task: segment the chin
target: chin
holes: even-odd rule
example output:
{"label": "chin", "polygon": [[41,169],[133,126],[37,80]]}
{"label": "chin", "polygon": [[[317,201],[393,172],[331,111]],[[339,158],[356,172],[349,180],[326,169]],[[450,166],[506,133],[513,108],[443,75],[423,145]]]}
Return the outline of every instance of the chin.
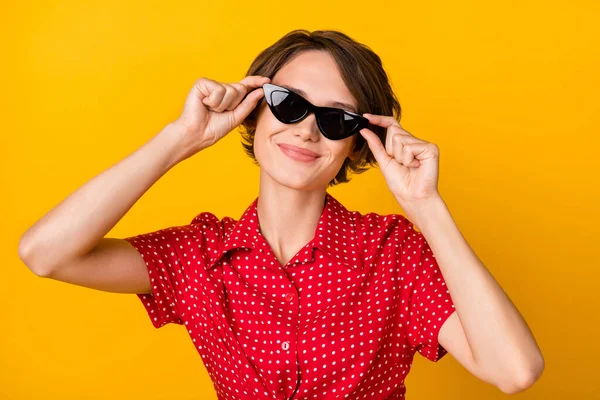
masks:
{"label": "chin", "polygon": [[264,170],[260,172],[267,174],[270,179],[282,186],[297,190],[310,191],[318,190],[326,186],[320,182],[315,180],[313,176],[307,175],[302,177],[298,171],[286,170],[276,167],[274,171]]}

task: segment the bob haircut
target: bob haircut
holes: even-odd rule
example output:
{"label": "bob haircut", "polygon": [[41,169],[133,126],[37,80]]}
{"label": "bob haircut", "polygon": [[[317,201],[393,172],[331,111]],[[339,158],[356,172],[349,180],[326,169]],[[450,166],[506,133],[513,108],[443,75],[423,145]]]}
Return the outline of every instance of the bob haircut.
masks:
{"label": "bob haircut", "polygon": [[[342,32],[331,30],[320,30],[311,32],[303,29],[297,29],[288,33],[258,55],[251,64],[245,76],[258,75],[273,78],[277,71],[302,52],[307,51],[328,51],[336,61],[342,78],[349,90],[358,102],[358,114],[368,113],[381,115],[394,116],[399,122],[401,115],[401,107],[391,87],[390,81],[382,65],[381,58],[367,46],[354,40]],[[350,181],[349,174],[361,174],[377,164],[366,140],[357,132],[353,152],[358,153],[355,160],[346,159],[334,179],[328,183],[328,187]],[[244,151],[258,165],[254,152],[254,139],[257,116],[263,97],[252,112],[245,119],[240,126]],[[372,124],[369,128],[385,143],[386,129]]]}

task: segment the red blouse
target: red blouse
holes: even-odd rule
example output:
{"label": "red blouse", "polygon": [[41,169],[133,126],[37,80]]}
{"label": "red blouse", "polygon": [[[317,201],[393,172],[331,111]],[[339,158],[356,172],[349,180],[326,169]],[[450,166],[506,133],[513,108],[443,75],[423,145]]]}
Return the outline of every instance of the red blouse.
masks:
{"label": "red blouse", "polygon": [[325,206],[313,238],[283,268],[260,232],[256,209],[258,197],[237,221],[227,216],[221,220],[207,211],[195,217],[189,225],[168,228],[124,239],[134,246],[147,263],[153,294],[138,294],[156,329],[168,323],[184,324],[210,376],[219,399],[403,399],[406,390],[404,383],[416,351],[432,361],[437,361],[447,353],[438,342],[438,331],[455,309],[435,258],[422,233],[416,231],[408,219],[398,214],[382,215],[349,211],[327,192]]}

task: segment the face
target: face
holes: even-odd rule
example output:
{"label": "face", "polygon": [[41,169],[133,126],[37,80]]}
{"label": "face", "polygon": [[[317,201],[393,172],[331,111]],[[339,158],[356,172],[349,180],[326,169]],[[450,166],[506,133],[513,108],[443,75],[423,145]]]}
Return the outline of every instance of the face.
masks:
{"label": "face", "polygon": [[[269,179],[288,187],[301,190],[325,190],[329,182],[336,176],[347,156],[354,160],[356,154],[350,153],[356,141],[356,134],[346,139],[333,141],[324,137],[319,130],[315,115],[311,113],[301,121],[293,124],[284,124],[275,118],[265,101],[262,101],[258,114],[254,142],[255,156],[261,168],[261,180]],[[340,108],[355,112],[359,105],[343,81],[335,61],[329,53],[324,51],[305,51],[296,56],[276,73],[271,80],[272,84],[285,87],[301,95],[314,105]],[[316,156],[304,156],[292,150],[291,145],[316,154]]]}

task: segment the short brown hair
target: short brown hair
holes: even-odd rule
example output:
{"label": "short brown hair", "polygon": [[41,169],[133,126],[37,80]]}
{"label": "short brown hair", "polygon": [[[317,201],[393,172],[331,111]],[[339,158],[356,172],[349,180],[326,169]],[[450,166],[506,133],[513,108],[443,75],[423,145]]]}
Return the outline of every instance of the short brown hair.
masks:
{"label": "short brown hair", "polygon": [[[336,61],[344,82],[358,102],[358,114],[366,113],[393,116],[399,121],[401,116],[401,107],[391,87],[390,81],[382,65],[381,58],[367,46],[358,42],[341,32],[330,30],[321,30],[310,32],[302,28],[288,33],[257,56],[248,69],[246,76],[257,75],[273,78],[277,71],[303,51],[316,50],[328,51]],[[351,180],[348,173],[361,174],[377,163],[366,141],[358,132],[353,150],[358,153],[355,160],[346,159],[336,177],[329,182],[328,187]],[[260,102],[241,125],[242,145],[246,153],[258,165],[254,152],[254,138],[257,114],[261,103]],[[372,126],[370,128],[385,144],[386,129]]]}

